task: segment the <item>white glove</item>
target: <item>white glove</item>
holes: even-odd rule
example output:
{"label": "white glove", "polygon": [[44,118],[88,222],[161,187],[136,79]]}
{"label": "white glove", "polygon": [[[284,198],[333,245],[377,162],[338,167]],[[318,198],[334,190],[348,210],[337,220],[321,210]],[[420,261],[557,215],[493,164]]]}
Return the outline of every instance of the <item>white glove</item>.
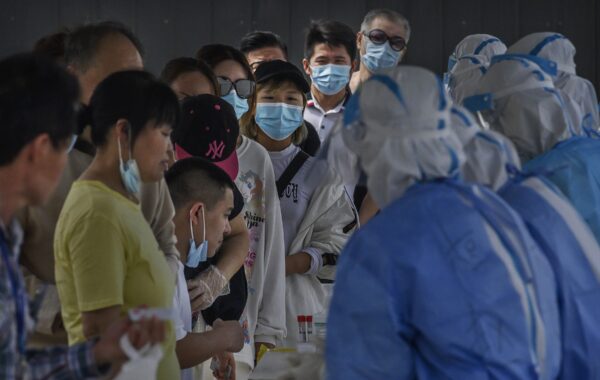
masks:
{"label": "white glove", "polygon": [[212,305],[219,296],[229,294],[229,283],[227,279],[219,270],[216,266],[212,265],[195,278],[187,281],[189,294],[191,302],[191,307],[193,313],[206,309]]}

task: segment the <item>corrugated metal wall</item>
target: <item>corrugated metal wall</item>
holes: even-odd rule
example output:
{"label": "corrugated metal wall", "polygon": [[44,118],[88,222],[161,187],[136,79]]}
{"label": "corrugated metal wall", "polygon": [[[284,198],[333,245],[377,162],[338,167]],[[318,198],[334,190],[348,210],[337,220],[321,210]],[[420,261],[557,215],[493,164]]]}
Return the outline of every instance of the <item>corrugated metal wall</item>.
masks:
{"label": "corrugated metal wall", "polygon": [[406,62],[427,67],[439,73],[443,72],[449,54],[463,36],[473,33],[487,33],[495,35],[509,45],[522,36],[535,31],[554,31],[564,33],[578,48],[577,58],[578,74],[587,78],[600,88],[600,42],[598,36],[600,32],[600,2],[591,0],[374,0],[114,0],[0,0],[0,56],[30,49],[38,38],[59,28],[99,20],[114,19],[127,23],[139,36],[147,49],[146,64],[148,69],[157,73],[168,60],[174,57],[193,54],[203,44],[217,42],[236,45],[246,32],[257,29],[276,31],[288,42],[292,62],[299,64],[303,54],[304,31],[310,19],[333,18],[345,22],[357,30],[366,11],[378,7],[387,7],[400,11],[410,20],[413,30]]}

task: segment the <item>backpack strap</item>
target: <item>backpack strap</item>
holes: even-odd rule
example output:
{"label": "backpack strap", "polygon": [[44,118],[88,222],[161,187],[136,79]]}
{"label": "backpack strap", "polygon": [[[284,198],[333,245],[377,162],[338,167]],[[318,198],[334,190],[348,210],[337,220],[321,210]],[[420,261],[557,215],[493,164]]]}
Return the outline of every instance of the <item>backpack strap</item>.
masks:
{"label": "backpack strap", "polygon": [[307,153],[302,150],[300,150],[295,156],[280,177],[276,182],[277,190],[280,199],[282,197],[285,190],[293,178],[299,170],[309,157]]}

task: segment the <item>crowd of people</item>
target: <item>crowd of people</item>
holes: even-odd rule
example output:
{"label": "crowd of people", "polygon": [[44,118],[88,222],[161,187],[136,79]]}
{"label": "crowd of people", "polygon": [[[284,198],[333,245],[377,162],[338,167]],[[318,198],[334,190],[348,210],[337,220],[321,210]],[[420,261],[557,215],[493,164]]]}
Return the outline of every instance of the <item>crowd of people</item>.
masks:
{"label": "crowd of people", "polygon": [[369,10],[359,27],[332,20],[312,21],[306,30],[303,62],[289,62],[286,43],[272,31],[253,31],[242,37],[238,48],[216,43],[199,47],[194,56],[172,58],[157,77],[144,70],[144,45],[126,25],[111,21],[92,23],[45,36],[30,51],[0,59],[0,251],[0,379],[249,379],[263,353],[280,348],[293,351],[307,343],[301,320],[327,315],[324,367],[318,376],[329,379],[600,379],[600,165],[600,114],[594,86],[576,73],[573,44],[561,33],[533,33],[507,47],[499,38],[486,34],[466,35],[448,59],[448,71],[441,77],[426,69],[402,64],[412,34],[408,19],[392,9]]}

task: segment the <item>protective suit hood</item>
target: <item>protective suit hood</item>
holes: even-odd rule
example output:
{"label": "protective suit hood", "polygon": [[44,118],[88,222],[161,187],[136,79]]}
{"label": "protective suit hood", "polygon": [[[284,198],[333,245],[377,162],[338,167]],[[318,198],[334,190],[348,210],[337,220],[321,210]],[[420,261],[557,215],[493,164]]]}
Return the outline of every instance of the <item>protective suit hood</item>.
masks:
{"label": "protective suit hood", "polygon": [[474,34],[466,37],[457,44],[454,53],[455,57],[458,59],[466,55],[480,55],[485,57],[489,61],[496,55],[500,55],[506,53],[507,49],[506,45],[497,37],[487,34]]}
{"label": "protective suit hood", "polygon": [[559,142],[567,139],[577,134],[574,129],[568,115],[563,97],[560,92],[555,89],[552,79],[547,73],[551,68],[544,67],[544,62],[541,67],[531,59],[524,57],[505,55],[495,57],[487,71],[478,83],[475,95],[464,99],[463,105],[472,112],[482,112],[491,129],[500,133],[509,138],[515,146],[522,162],[525,162],[549,150]]}
{"label": "protective suit hood", "polygon": [[539,32],[530,34],[522,38],[507,49],[507,53],[512,54],[512,53],[527,54],[537,56],[556,62],[558,70],[572,74],[576,74],[576,65],[574,59],[576,51],[575,46],[565,37],[562,34],[550,32]]}
{"label": "protective suit hood", "polygon": [[371,77],[348,102],[344,116],[343,136],[347,146],[355,152],[368,178],[367,187],[381,209],[403,194],[406,189],[416,182],[457,176],[464,157],[459,141],[450,127],[450,104],[441,83],[433,73],[425,69],[412,66],[401,66]]}
{"label": "protective suit hood", "polygon": [[451,124],[462,144],[466,159],[461,170],[464,179],[470,182],[482,184],[496,191],[502,187],[509,180],[512,171],[519,171],[521,167],[519,158],[513,144],[506,138],[497,132],[480,129],[472,115],[466,108],[454,105],[451,111]]}
{"label": "protective suit hood", "polygon": [[448,90],[450,95],[455,103],[461,104],[466,94],[472,93],[478,82],[485,73],[489,64],[489,62],[485,56],[479,55],[466,55],[458,59],[456,63],[448,75]]}
{"label": "protective suit hood", "polygon": [[556,62],[559,73],[554,79],[555,86],[563,92],[567,97],[571,98],[574,105],[569,105],[576,121],[576,126],[580,125],[583,130],[589,134],[589,130],[597,131],[600,124],[600,116],[598,110],[598,99],[593,85],[587,80],[576,75],[576,65],[574,59],[577,50],[570,40],[561,34],[552,32],[541,32],[528,35],[519,40],[508,49],[508,53],[530,54]]}

